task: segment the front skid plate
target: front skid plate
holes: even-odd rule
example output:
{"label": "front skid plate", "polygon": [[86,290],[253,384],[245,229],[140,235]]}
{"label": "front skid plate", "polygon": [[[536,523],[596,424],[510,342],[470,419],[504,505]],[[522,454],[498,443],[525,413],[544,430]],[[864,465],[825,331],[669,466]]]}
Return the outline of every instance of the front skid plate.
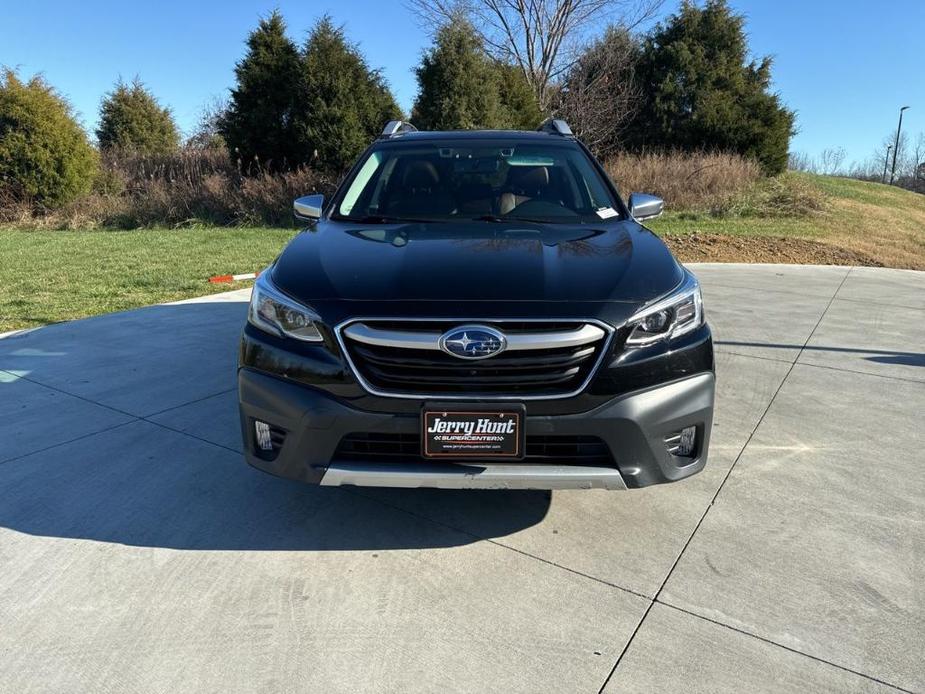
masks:
{"label": "front skid plate", "polygon": [[426,487],[452,489],[530,489],[541,490],[564,489],[626,489],[625,484],[619,472],[611,468],[586,466],[565,466],[510,464],[432,464],[381,465],[369,463],[332,463],[327,469],[320,483],[327,486],[349,485],[411,488]]}

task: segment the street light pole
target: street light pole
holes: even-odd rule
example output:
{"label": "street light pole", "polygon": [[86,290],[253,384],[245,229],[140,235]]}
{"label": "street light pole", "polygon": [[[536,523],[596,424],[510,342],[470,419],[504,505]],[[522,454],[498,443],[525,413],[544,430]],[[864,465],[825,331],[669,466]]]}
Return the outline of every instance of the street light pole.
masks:
{"label": "street light pole", "polygon": [[888,166],[890,152],[893,148],[892,144],[887,146],[882,177],[881,178],[881,183],[886,183],[886,174]]}
{"label": "street light pole", "polygon": [[899,120],[895,143],[893,149],[893,160],[889,184],[892,185],[894,179],[896,167],[896,162],[903,116],[903,112],[909,108],[909,106],[903,106],[900,110]]}

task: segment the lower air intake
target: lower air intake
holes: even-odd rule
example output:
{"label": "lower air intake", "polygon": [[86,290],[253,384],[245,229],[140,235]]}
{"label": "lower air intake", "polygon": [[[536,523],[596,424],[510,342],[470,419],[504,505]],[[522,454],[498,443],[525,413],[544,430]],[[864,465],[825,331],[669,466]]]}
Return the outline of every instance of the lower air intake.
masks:
{"label": "lower air intake", "polygon": [[[573,465],[615,467],[614,461],[609,448],[600,438],[592,436],[527,435],[525,457],[521,462],[528,464]],[[371,433],[351,433],[343,437],[334,455],[334,462],[369,462],[384,463],[433,462],[423,457],[421,451],[421,438],[419,434]],[[461,463],[478,464],[478,459],[467,458],[456,461]]]}

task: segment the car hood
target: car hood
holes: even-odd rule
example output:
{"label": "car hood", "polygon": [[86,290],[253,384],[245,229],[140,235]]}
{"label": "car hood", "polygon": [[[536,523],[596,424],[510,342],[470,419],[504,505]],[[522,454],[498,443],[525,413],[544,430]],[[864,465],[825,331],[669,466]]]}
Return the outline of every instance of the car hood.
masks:
{"label": "car hood", "polygon": [[325,220],[296,236],[278,258],[272,273],[273,281],[283,292],[304,303],[335,300],[376,301],[440,301],[455,302],[497,300],[507,302],[622,302],[636,304],[664,295],[682,280],[682,270],[660,239],[631,219],[595,225],[544,225],[488,222],[355,225]]}

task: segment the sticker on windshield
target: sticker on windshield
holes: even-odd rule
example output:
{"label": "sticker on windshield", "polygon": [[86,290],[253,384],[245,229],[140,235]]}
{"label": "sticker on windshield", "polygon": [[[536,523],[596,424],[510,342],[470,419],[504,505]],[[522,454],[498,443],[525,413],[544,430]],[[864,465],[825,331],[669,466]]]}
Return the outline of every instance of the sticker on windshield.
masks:
{"label": "sticker on windshield", "polygon": [[611,218],[618,215],[617,211],[610,207],[604,207],[596,210],[597,215],[602,219],[606,219]]}

